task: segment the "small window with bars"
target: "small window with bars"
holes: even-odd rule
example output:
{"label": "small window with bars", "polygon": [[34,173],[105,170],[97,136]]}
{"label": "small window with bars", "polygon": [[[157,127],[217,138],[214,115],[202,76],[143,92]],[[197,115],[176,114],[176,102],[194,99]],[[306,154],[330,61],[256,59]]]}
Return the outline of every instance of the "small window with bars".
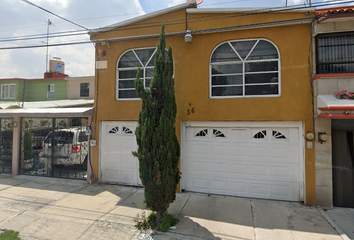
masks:
{"label": "small window with bars", "polygon": [[354,73],[354,32],[344,32],[346,33],[323,34],[316,36],[316,70],[317,74],[338,73]]}
{"label": "small window with bars", "polygon": [[89,83],[81,83],[80,86],[80,97],[89,97]]}

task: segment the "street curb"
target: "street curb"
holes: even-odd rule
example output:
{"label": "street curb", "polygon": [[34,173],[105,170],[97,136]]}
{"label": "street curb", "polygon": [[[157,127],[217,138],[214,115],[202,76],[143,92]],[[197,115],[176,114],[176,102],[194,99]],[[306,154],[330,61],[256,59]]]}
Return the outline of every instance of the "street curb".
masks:
{"label": "street curb", "polygon": [[325,212],[322,208],[323,207],[321,207],[317,205],[316,207],[317,209],[321,214],[327,221],[336,231],[340,236],[343,240],[351,240],[340,228]]}

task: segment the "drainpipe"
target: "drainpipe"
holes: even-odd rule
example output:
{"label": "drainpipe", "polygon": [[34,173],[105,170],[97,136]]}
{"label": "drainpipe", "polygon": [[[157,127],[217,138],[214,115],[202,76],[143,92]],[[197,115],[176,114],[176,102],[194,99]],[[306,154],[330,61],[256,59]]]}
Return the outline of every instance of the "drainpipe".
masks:
{"label": "drainpipe", "polygon": [[22,98],[22,104],[21,108],[25,107],[24,106],[25,96],[26,80],[27,79],[24,79],[23,89]]}

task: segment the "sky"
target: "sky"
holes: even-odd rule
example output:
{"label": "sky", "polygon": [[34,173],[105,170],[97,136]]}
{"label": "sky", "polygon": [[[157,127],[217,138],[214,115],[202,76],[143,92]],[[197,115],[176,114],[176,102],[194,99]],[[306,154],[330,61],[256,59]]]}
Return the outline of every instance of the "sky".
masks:
{"label": "sky", "polygon": [[[89,41],[89,36],[84,28],[89,29],[93,29],[116,23],[148,13],[184,3],[187,0],[27,0],[34,4],[73,22],[83,27],[81,28],[71,23],[65,21],[41,9],[20,0],[0,0],[0,48],[40,45],[46,45],[47,41],[46,35],[48,26],[47,25],[49,18],[52,24],[49,27],[49,33],[54,34],[64,32],[82,30],[79,35],[62,37],[49,37],[49,44],[63,43],[81,41]],[[12,49],[0,50],[0,78],[42,78],[46,68],[46,57],[47,47],[40,48]],[[87,76],[94,76],[94,46],[92,42],[87,44],[48,47],[48,54],[49,58],[58,57],[65,62],[65,73],[72,77]],[[285,0],[205,0],[197,7],[202,8],[259,7],[274,7],[285,6]],[[305,0],[288,0],[288,5],[303,4]],[[14,41],[14,39],[24,38],[22,37],[36,38],[24,41]],[[315,0],[318,1],[329,1],[327,0]]]}

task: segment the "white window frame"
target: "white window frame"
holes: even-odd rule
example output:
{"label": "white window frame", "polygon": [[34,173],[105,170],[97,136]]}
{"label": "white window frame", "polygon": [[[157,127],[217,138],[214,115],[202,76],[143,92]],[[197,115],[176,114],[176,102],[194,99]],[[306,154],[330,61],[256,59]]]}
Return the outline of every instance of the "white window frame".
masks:
{"label": "white window frame", "polygon": [[[2,84],[1,87],[1,99],[16,99],[16,84]],[[4,90],[5,86],[8,86],[7,98],[6,96],[3,95],[5,95]],[[11,87],[14,86],[15,90],[14,92],[14,96],[11,96]]]}
{"label": "white window frame", "polygon": [[[136,70],[137,68],[138,67],[122,68],[118,68],[120,60],[127,52],[132,51],[135,55],[142,67],[139,68],[142,70],[143,74],[140,78],[142,81],[143,79],[144,87],[146,87],[145,85],[146,69],[154,69],[154,67],[148,66],[153,57],[154,56],[155,56],[157,49],[157,47],[147,47],[145,48],[138,48],[130,49],[121,54],[117,62],[116,71],[116,100],[140,100],[140,98],[119,98],[119,70],[123,70],[121,69],[128,70]],[[152,49],[155,48],[154,52],[153,53],[150,57],[145,66],[143,64],[137,55],[134,50],[141,50],[148,49]],[[132,79],[123,79],[126,80],[135,80],[135,78],[130,78]],[[130,88],[132,89],[124,89],[127,90],[135,90],[135,88]]]}
{"label": "white window frame", "polygon": [[[222,42],[215,47],[210,56],[209,65],[209,99],[232,98],[244,98],[265,97],[281,97],[281,59],[279,50],[277,46],[271,41],[267,39],[263,38],[257,38],[253,39],[230,40]],[[216,49],[217,49],[222,45],[226,43],[236,42],[249,41],[256,41],[255,45],[252,48],[245,58],[246,59],[248,58],[250,54],[261,40],[268,42],[274,46],[278,54],[278,58],[276,59],[256,60],[243,60],[235,50],[234,51],[241,61],[235,61],[223,62],[211,63],[212,57]],[[278,71],[273,72],[278,72],[278,94],[254,95],[245,95],[245,86],[258,85],[256,86],[265,85],[271,85],[268,83],[263,83],[265,84],[260,83],[254,84],[245,84],[245,64],[253,62],[269,62],[272,61],[278,61]],[[243,81],[242,85],[243,91],[243,95],[225,96],[212,96],[212,87],[216,87],[212,85],[212,65],[223,65],[236,63],[242,64],[242,73]],[[220,85],[221,88],[227,86],[231,87],[236,85]],[[265,72],[257,72],[257,74],[266,73],[271,73],[272,71]],[[247,72],[248,75],[252,72]],[[234,73],[229,75],[235,75]],[[237,84],[238,86],[242,84]],[[231,46],[233,50],[234,48]]]}
{"label": "white window frame", "polygon": [[48,84],[47,87],[47,92],[55,92],[55,84]]}
{"label": "white window frame", "polygon": [[[152,59],[155,55],[157,50],[157,47],[146,47],[144,48],[139,48],[129,49],[122,53],[118,60],[116,64],[116,100],[121,100],[125,101],[130,100],[140,100],[140,98],[119,98],[119,70],[137,70],[137,67],[123,68],[118,68],[120,60],[127,52],[132,51],[135,55],[142,67],[139,68],[143,71],[142,76],[140,76],[140,79],[143,80],[145,88],[148,88],[145,86],[146,82],[146,69],[154,69],[155,66],[148,66]],[[143,64],[135,52],[135,50],[143,50],[146,49],[155,49],[153,53],[150,57],[145,66]],[[126,80],[135,80],[135,78],[130,78],[128,79],[123,79]],[[135,88],[131,88],[129,89],[125,89],[128,90],[135,90]],[[166,54],[168,51],[168,49],[165,49]],[[174,64],[174,59],[173,61],[173,66]],[[173,73],[173,78],[174,76],[174,71]],[[151,81],[152,79],[154,77],[151,77]]]}

